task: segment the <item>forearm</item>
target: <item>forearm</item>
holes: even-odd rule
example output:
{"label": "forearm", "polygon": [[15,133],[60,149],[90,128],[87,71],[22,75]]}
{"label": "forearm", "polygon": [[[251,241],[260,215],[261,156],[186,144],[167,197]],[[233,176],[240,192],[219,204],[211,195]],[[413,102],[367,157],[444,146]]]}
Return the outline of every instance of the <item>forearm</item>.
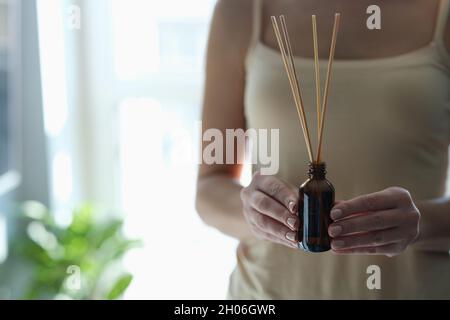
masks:
{"label": "forearm", "polygon": [[244,217],[242,203],[240,197],[240,193],[242,186],[235,180],[226,175],[221,175],[217,174],[200,177],[198,181],[196,203],[196,207],[199,214],[203,221],[208,225],[217,229],[225,234],[240,240],[251,237],[251,232]]}
{"label": "forearm", "polygon": [[416,204],[421,214],[420,225],[420,231],[419,236],[414,245],[416,248],[429,251],[442,252],[449,252],[450,248],[450,198],[441,198],[439,199],[420,202]]}

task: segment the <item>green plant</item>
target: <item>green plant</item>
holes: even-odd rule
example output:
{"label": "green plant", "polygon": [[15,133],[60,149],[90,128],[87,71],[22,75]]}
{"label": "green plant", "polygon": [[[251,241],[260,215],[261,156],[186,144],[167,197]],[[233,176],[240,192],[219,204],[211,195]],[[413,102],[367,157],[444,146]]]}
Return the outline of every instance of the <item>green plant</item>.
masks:
{"label": "green plant", "polygon": [[73,212],[72,220],[67,227],[63,227],[56,223],[48,210],[41,204],[34,202],[28,202],[21,205],[20,216],[22,228],[19,228],[19,236],[15,236],[12,242],[10,251],[12,256],[25,262],[31,271],[30,279],[26,283],[23,299],[51,299],[58,298],[85,299],[117,299],[122,295],[132,281],[132,276],[120,270],[120,258],[130,249],[139,245],[139,241],[126,239],[121,232],[123,221],[119,219],[100,219],[91,205],[82,205]]}

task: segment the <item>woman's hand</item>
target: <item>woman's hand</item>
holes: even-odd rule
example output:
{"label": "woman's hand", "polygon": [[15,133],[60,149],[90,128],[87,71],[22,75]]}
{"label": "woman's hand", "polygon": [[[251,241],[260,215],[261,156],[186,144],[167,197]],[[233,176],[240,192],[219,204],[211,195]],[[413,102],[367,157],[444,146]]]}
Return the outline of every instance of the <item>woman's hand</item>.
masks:
{"label": "woman's hand", "polygon": [[253,234],[258,238],[268,240],[294,248],[298,248],[297,230],[300,224],[297,205],[298,201],[298,195],[294,188],[274,176],[266,176],[256,173],[253,177],[249,186],[242,189],[241,194],[244,210],[244,215],[249,226]]}
{"label": "woman's hand", "polygon": [[329,227],[329,234],[332,238],[332,250],[339,254],[367,254],[384,255],[392,257],[402,253],[418,237],[420,214],[407,190],[397,187],[392,187],[382,191],[362,196],[346,201],[339,202],[331,212],[331,218],[335,221]]}

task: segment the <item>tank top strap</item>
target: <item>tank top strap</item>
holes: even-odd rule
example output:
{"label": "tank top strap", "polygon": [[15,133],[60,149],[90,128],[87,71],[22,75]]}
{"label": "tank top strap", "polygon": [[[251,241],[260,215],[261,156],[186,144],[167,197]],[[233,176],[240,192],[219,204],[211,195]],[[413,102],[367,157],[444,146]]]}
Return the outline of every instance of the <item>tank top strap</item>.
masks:
{"label": "tank top strap", "polygon": [[441,0],[440,2],[438,14],[436,22],[434,37],[434,41],[438,41],[439,42],[443,41],[444,37],[445,27],[446,29],[447,20],[449,16],[450,6],[450,0]]}
{"label": "tank top strap", "polygon": [[255,47],[260,40],[260,39],[262,20],[263,0],[253,0],[253,4],[252,25],[252,32],[250,46],[250,52]]}

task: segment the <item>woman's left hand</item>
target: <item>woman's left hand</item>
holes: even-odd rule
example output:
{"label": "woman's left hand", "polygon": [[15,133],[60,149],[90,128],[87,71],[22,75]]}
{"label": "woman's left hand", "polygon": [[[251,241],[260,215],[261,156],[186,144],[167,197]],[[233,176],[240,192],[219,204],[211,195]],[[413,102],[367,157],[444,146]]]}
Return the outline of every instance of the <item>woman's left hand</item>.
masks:
{"label": "woman's left hand", "polygon": [[333,238],[331,245],[334,252],[340,254],[384,255],[392,257],[402,253],[419,236],[419,227],[420,213],[407,190],[397,187],[391,187],[382,191],[362,196],[336,204],[331,212],[331,218],[335,221],[329,226],[328,233]]}

